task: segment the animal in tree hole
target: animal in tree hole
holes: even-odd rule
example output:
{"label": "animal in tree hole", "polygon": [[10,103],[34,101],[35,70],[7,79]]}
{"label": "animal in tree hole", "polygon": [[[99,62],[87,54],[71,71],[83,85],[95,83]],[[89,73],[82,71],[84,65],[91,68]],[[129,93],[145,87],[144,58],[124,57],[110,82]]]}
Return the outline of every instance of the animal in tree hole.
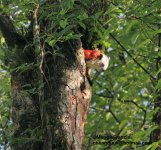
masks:
{"label": "animal in tree hole", "polygon": [[105,71],[108,68],[109,64],[110,57],[107,55],[103,53],[99,50],[92,50],[84,49],[84,53],[86,65],[86,75],[88,80],[91,86],[93,84],[91,78],[91,70],[94,69],[98,71],[99,72]]}

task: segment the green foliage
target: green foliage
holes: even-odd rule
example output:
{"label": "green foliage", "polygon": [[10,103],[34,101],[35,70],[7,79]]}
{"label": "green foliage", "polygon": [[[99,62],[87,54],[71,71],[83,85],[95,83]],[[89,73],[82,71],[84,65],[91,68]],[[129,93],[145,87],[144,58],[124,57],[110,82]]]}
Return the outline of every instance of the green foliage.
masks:
{"label": "green foliage", "polygon": [[[158,109],[154,109],[154,100],[157,96],[156,89],[160,90],[160,80],[155,81],[150,77],[156,78],[156,72],[160,73],[160,69],[156,68],[157,60],[159,55],[158,34],[160,34],[160,30],[158,25],[160,16],[160,12],[159,1],[151,2],[151,5],[148,0],[140,1],[123,1],[125,0],[119,1],[115,0],[110,6],[107,12],[110,18],[103,23],[109,26],[102,35],[104,38],[102,42],[107,50],[111,59],[109,69],[97,78],[94,85],[94,90],[91,107],[88,117],[88,120],[85,133],[91,135],[94,133],[98,134],[106,134],[114,136],[128,136],[130,137],[124,141],[131,141],[136,142],[140,141],[144,142],[148,142],[152,131],[156,129],[156,127],[152,121],[153,116]],[[86,143],[91,143],[92,149],[99,149],[103,148],[112,149],[147,149],[155,149],[158,143],[143,145],[130,144],[124,145],[106,144],[108,145],[98,144],[92,146],[92,142],[88,137]],[[127,51],[127,52],[110,36],[106,35],[111,32]],[[137,62],[144,68],[142,68],[135,62]],[[128,56],[130,52],[131,56]],[[97,141],[102,141],[98,139]]]}
{"label": "green foliage", "polygon": [[10,89],[11,91],[10,86],[10,76],[8,72],[1,68],[0,69],[0,84],[1,82],[0,87],[0,149],[7,149],[8,146],[9,148],[8,142],[11,137],[12,129],[12,125],[10,116],[11,108]]}
{"label": "green foliage", "polygon": [[[108,6],[104,1],[94,0],[84,0],[79,3],[74,3],[74,0],[63,1],[62,3],[47,5],[44,0],[36,1],[22,0],[7,1],[0,2],[0,11],[2,7],[4,13],[11,14],[18,31],[24,35],[27,33],[30,23],[30,13],[35,7],[38,4],[42,5],[39,11],[40,18],[39,19],[40,28],[46,25],[45,33],[40,33],[40,38],[46,38],[45,42],[52,46],[56,43],[72,39],[78,39],[83,36],[83,33],[79,33],[77,27],[79,26],[84,30],[88,30],[88,37],[87,42],[92,43],[92,47],[96,47],[100,44],[102,45],[105,52],[108,53],[111,58],[109,70],[99,75],[94,84],[93,96],[85,131],[86,138],[85,139],[84,147],[90,149],[101,149],[103,148],[117,150],[135,149],[144,150],[155,149],[160,142],[155,142],[150,145],[136,144],[134,142],[148,142],[151,133],[156,127],[152,121],[153,116],[158,109],[154,109],[154,101],[158,96],[158,92],[161,88],[161,79],[153,81],[160,73],[161,69],[156,67],[158,58],[160,58],[161,54],[158,36],[161,32],[159,21],[161,20],[160,1],[158,0],[154,1],[144,0],[113,0]],[[0,139],[1,145],[5,145],[5,140],[9,137],[11,128],[9,115],[10,105],[9,93],[10,89],[9,82],[9,74],[1,68],[0,71],[0,80],[1,84],[0,89],[0,128],[2,129]],[[95,140],[92,136],[96,134],[97,135],[101,134],[120,137],[123,136],[128,137],[128,139],[121,139],[126,142],[128,141],[134,143],[128,144],[110,144],[104,145],[100,144],[92,145]],[[15,69],[23,72],[32,67],[32,64],[23,64]],[[4,40],[1,36],[0,41],[1,48],[0,51],[0,60],[4,55],[3,50],[7,48],[4,45]],[[125,49],[122,48],[119,43],[110,36],[110,32],[122,44]],[[102,139],[97,139],[98,142],[107,141]],[[48,21],[51,23],[48,28]],[[60,54],[52,54],[57,55],[64,57]],[[94,40],[93,42],[93,37],[98,37]]]}

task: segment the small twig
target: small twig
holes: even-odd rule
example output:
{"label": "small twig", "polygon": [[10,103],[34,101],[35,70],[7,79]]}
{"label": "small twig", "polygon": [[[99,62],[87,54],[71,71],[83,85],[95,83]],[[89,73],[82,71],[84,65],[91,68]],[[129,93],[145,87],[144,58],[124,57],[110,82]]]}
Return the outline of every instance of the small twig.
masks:
{"label": "small twig", "polygon": [[117,122],[120,124],[121,122],[116,116],[112,110],[110,108],[109,111],[116,121]]}
{"label": "small twig", "polygon": [[[109,89],[105,88],[108,92],[108,94],[109,92],[111,96],[108,96],[100,94],[95,94],[97,95],[105,98],[109,98],[112,100],[110,100],[109,109],[105,111],[111,113],[112,117],[113,116],[117,123],[118,121],[119,125],[121,122],[116,116],[112,110],[113,109],[111,109],[114,96],[114,94],[112,94],[112,93]],[[101,86],[103,86],[101,84],[97,82],[98,85]],[[113,99],[111,99],[111,98],[112,98]]]}
{"label": "small twig", "polygon": [[111,99],[109,98],[113,98],[113,96],[111,96],[100,94],[95,93],[95,95],[100,96],[98,97],[108,98]]}
{"label": "small twig", "polygon": [[144,112],[144,117],[143,121],[141,125],[141,127],[143,127],[146,121],[146,110],[142,107],[138,105],[135,101],[131,100],[127,100],[123,102],[128,102],[133,103],[133,104]]}
{"label": "small twig", "polygon": [[112,107],[113,99],[111,99],[109,105],[109,109],[107,111],[111,113],[111,114],[118,123],[120,124],[121,122],[116,116],[112,110],[111,107]]}
{"label": "small twig", "polygon": [[[115,94],[114,95],[114,91],[111,91],[106,87],[103,88],[111,95],[109,96],[107,96],[100,94],[95,93],[96,95],[101,96],[107,98],[114,98]],[[102,84],[96,81],[96,82],[100,88],[101,86],[102,88]]]}

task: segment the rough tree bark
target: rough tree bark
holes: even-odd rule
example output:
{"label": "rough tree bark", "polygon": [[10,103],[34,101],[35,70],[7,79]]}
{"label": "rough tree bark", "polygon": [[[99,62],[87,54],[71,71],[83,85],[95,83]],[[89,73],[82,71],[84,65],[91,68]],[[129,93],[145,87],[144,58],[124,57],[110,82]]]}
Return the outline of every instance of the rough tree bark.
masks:
{"label": "rough tree bark", "polygon": [[[49,48],[45,45],[44,41],[37,41],[39,45],[35,45],[36,42],[29,46],[30,38],[24,37],[17,32],[11,19],[8,16],[0,14],[0,28],[8,46],[8,49],[6,53],[6,64],[12,69],[11,74],[12,100],[13,100],[12,111],[12,116],[14,127],[14,135],[11,144],[12,150],[41,150],[64,149],[74,149],[78,150],[81,149],[84,135],[84,127],[91,98],[91,88],[85,75],[85,71],[86,69],[84,59],[84,53],[83,53],[81,40],[72,40],[64,42],[58,42],[56,48],[51,50],[56,52],[58,46],[63,57],[46,54]],[[24,64],[28,69],[20,69]],[[38,48],[39,52],[36,51]]]}

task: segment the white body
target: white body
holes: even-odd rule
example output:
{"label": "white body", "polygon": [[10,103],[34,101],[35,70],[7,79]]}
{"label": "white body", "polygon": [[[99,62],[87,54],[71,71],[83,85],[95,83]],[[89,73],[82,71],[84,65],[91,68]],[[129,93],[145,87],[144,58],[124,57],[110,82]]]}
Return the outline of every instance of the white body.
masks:
{"label": "white body", "polygon": [[108,55],[102,54],[100,55],[102,55],[101,59],[91,60],[87,60],[86,62],[87,68],[96,69],[98,71],[104,71],[108,68],[109,64],[110,57],[106,56]]}

